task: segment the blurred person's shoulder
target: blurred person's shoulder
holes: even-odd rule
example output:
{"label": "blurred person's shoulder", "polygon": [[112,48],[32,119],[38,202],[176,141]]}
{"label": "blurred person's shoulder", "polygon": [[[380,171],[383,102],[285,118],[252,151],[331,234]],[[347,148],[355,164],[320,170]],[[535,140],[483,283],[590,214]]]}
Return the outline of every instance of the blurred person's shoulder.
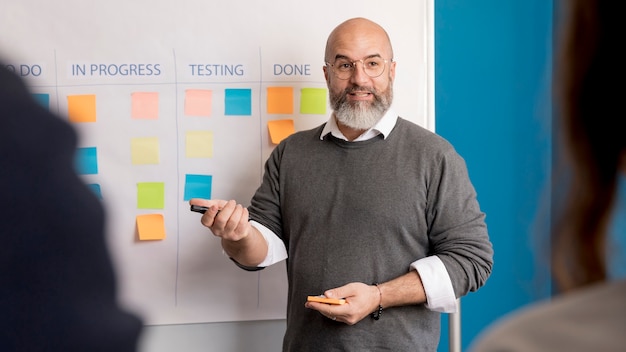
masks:
{"label": "blurred person's shoulder", "polygon": [[476,339],[470,349],[471,352],[501,351],[575,351],[613,351],[622,350],[626,344],[626,280],[598,284],[584,288],[521,308],[496,321]]}

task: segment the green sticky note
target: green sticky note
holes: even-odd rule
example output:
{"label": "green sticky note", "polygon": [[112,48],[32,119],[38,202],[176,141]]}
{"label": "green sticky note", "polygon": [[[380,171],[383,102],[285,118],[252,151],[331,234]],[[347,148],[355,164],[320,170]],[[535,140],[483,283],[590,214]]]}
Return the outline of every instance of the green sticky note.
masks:
{"label": "green sticky note", "polygon": [[327,90],[324,88],[301,88],[301,96],[300,113],[305,114],[318,114],[322,115],[326,114],[327,98]]}
{"label": "green sticky note", "polygon": [[137,184],[137,208],[142,209],[164,209],[164,182],[144,182]]}

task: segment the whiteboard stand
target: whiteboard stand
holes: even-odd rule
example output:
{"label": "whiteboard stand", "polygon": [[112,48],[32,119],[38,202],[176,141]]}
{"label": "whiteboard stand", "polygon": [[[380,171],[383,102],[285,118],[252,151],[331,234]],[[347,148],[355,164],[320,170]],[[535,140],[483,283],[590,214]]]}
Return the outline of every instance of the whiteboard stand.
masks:
{"label": "whiteboard stand", "polygon": [[449,332],[449,352],[461,352],[461,309],[460,298],[456,300],[457,312],[449,314],[448,326]]}

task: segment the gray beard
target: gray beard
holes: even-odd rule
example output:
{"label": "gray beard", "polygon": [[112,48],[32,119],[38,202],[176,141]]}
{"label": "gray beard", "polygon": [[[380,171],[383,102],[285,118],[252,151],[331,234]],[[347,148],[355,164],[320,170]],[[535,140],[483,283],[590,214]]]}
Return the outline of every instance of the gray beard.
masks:
{"label": "gray beard", "polygon": [[[393,95],[392,87],[390,84],[386,95],[382,95],[372,89],[361,87],[353,87],[345,90],[340,94],[331,94],[331,104],[338,122],[350,128],[358,130],[367,130],[373,127],[382,117],[390,107]],[[346,97],[351,91],[366,90],[374,95],[374,99],[372,102],[358,101],[352,104],[347,101]]]}

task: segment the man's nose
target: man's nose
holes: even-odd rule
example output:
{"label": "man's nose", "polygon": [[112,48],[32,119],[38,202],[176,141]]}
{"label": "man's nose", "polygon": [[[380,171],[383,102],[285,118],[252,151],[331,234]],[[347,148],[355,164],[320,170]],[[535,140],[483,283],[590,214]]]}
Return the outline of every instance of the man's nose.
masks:
{"label": "man's nose", "polygon": [[365,82],[369,80],[370,78],[366,73],[363,64],[364,63],[360,61],[356,61],[355,63],[354,61],[354,69],[350,78],[350,81],[354,83],[361,82]]}

